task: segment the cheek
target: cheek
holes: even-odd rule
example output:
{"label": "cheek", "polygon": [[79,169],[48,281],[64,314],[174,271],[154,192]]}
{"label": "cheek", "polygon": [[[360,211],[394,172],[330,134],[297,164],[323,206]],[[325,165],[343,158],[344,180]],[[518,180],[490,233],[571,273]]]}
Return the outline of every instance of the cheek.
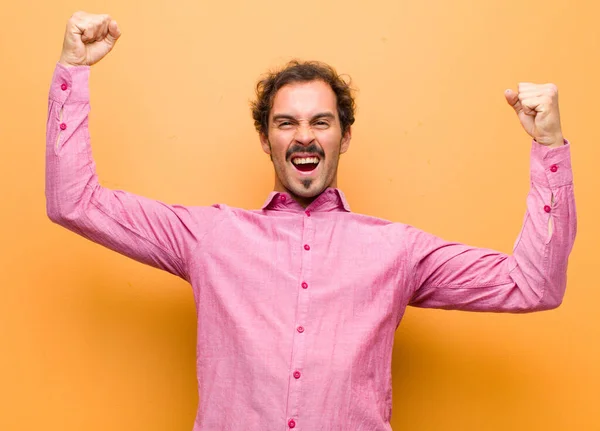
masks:
{"label": "cheek", "polygon": [[323,147],[322,147],[325,153],[328,160],[328,163],[336,160],[340,153],[341,146],[340,141],[334,137],[329,137],[328,141],[324,142]]}
{"label": "cheek", "polygon": [[271,156],[273,161],[278,165],[282,167],[286,166],[286,149],[284,148],[278,147],[276,148],[272,148]]}
{"label": "cheek", "polygon": [[289,140],[286,135],[281,133],[277,133],[272,135],[269,140],[270,144],[271,152],[278,158],[285,158],[285,154],[289,145]]}
{"label": "cheek", "polygon": [[315,136],[317,140],[326,151],[336,151],[339,149],[341,141],[341,131],[333,129],[324,130],[316,132]]}

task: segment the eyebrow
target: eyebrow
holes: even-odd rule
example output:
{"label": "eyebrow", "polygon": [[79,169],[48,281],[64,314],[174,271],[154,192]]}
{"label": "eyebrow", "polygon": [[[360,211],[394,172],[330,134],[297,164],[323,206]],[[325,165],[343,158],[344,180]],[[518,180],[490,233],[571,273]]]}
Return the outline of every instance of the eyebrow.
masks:
{"label": "eyebrow", "polygon": [[[318,113],[311,117],[310,121],[314,121],[314,120],[322,118],[335,119],[335,115],[333,113],[329,112],[320,112],[322,113]],[[287,114],[276,114],[275,116],[274,114],[272,121],[289,120],[296,120],[296,119],[293,115]]]}

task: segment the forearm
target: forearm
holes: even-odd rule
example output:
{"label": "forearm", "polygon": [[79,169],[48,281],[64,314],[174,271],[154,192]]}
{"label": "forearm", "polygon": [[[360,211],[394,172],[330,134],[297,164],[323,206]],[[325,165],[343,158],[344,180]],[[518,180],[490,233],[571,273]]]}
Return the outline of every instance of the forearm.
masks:
{"label": "forearm", "polygon": [[49,95],[46,137],[46,199],[48,216],[54,221],[64,225],[86,206],[86,201],[90,199],[92,191],[98,186],[89,140],[88,117],[90,108],[89,99],[89,67],[85,66],[67,68],[59,64],[55,69]]}
{"label": "forearm", "polygon": [[546,148],[533,141],[531,160],[531,189],[527,199],[527,211],[523,227],[508,263],[511,277],[525,295],[534,296],[539,299],[533,310],[553,308],[561,304],[565,292],[568,258],[573,246],[576,234],[577,224],[570,156],[570,144],[554,148]]}

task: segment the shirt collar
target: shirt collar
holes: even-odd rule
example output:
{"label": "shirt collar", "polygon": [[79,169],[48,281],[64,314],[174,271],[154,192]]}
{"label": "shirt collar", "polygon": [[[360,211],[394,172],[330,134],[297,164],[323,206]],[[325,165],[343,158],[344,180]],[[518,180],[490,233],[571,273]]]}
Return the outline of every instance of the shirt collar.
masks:
{"label": "shirt collar", "polygon": [[262,209],[288,211],[316,211],[320,212],[339,211],[351,212],[350,207],[342,191],[336,188],[327,188],[310,204],[305,209],[286,192],[271,192],[262,207]]}

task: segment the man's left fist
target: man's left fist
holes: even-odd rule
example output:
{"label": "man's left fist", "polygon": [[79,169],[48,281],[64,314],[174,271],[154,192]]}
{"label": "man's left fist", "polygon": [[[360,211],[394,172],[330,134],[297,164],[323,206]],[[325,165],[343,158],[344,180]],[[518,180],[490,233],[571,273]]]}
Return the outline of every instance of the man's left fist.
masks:
{"label": "man's left fist", "polygon": [[509,89],[505,91],[505,96],[507,101],[514,109],[524,129],[534,140],[540,144],[551,147],[557,147],[562,146],[564,142],[561,128],[558,101],[558,91],[556,85],[550,84],[519,83],[517,92]]}

